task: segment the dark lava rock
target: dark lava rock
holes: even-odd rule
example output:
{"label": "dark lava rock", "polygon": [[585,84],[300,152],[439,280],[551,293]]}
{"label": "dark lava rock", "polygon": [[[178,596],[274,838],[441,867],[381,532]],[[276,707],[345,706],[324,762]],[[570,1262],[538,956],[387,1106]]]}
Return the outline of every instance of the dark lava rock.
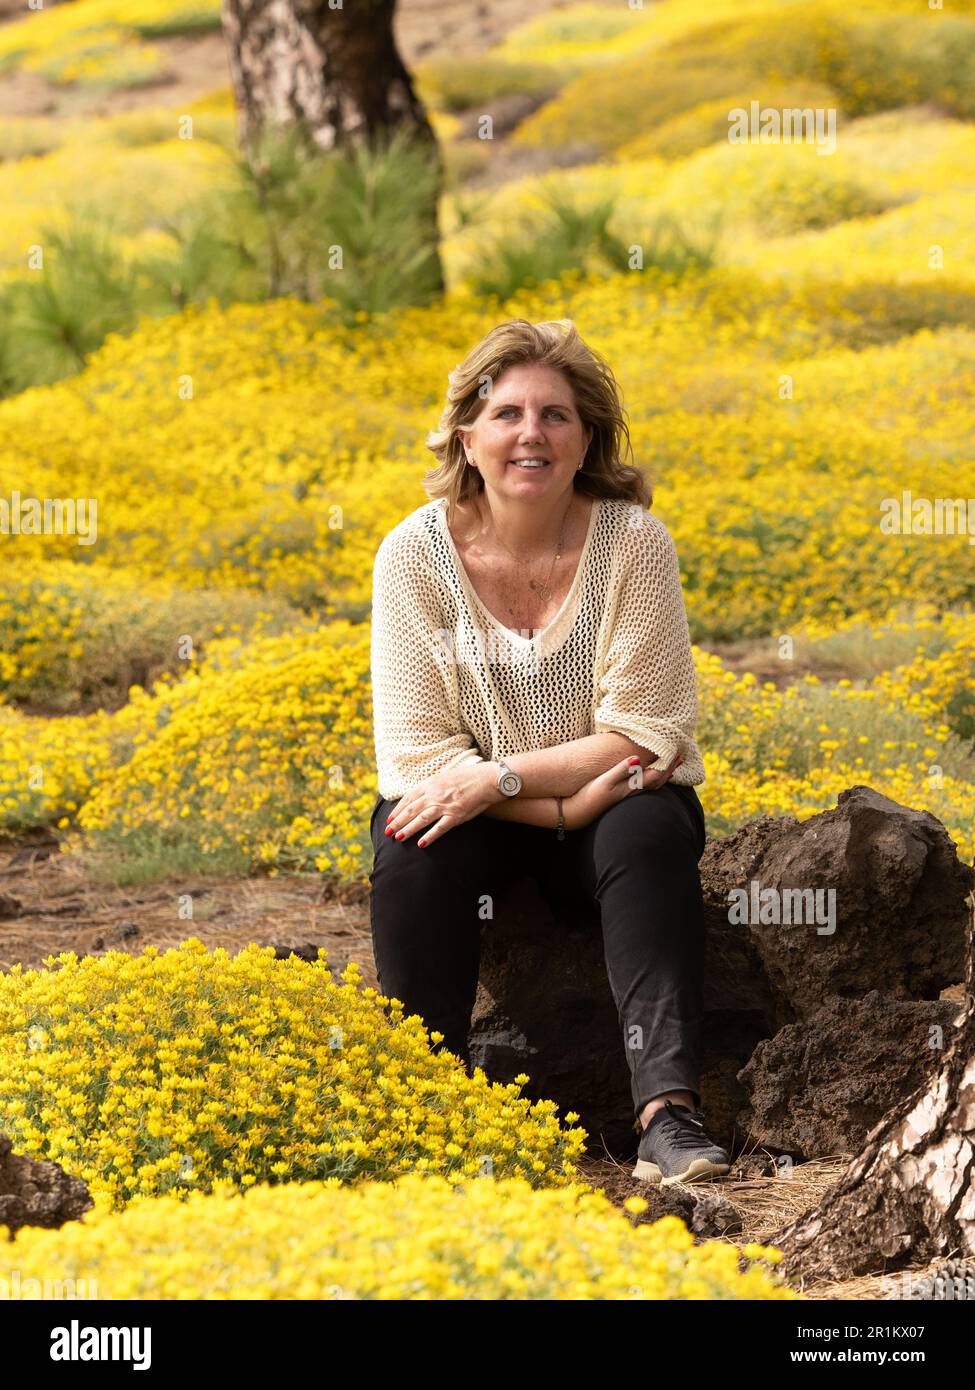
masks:
{"label": "dark lava rock", "polygon": [[737,928],[748,935],[762,962],[774,1000],[775,1028],[812,1016],[832,993],[856,999],[874,989],[899,999],[937,999],[941,990],[963,978],[968,916],[965,899],[975,880],[973,869],[960,861],[947,831],[930,812],[907,809],[868,787],[857,786],[840,793],[836,808],[799,823],[795,818],[758,818],[727,837],[709,842],[700,861],[709,927],[727,926],[733,891],[759,889],[820,891],[820,905],[828,910],[832,891],[836,930],[806,920],[798,924],[755,921],[749,903],[747,922]]}
{"label": "dark lava rock", "polygon": [[657,1184],[641,1182],[634,1184],[635,1194],[643,1198],[648,1204],[647,1209],[638,1216],[638,1224],[651,1223],[666,1216],[677,1216],[690,1228],[697,1199],[687,1186],[675,1186],[664,1188]]}
{"label": "dark lava rock", "polygon": [[7,1135],[0,1131],[0,1226],[7,1226],[11,1233],[24,1226],[58,1228],[70,1220],[77,1220],[94,1205],[84,1182],[80,1178],[68,1176],[56,1162],[35,1160],[12,1152],[12,1143]]}
{"label": "dark lava rock", "polygon": [[640,1224],[652,1223],[666,1216],[678,1216],[699,1240],[707,1240],[740,1233],[742,1229],[741,1215],[725,1195],[703,1183],[662,1187],[658,1184],[639,1183],[637,1193],[647,1201],[648,1207],[638,1218]]}
{"label": "dark lava rock", "polygon": [[[275,959],[288,959],[292,954],[307,963],[318,963],[318,944],[310,942],[303,943],[275,943]],[[330,960],[329,968],[334,971],[341,970],[345,966],[333,964]]]}
{"label": "dark lava rock", "polygon": [[749,1099],[739,1115],[739,1127],[762,1147],[802,1159],[860,1152],[870,1130],[914,1091],[942,1058],[955,1033],[954,1023],[960,1012],[957,1004],[939,1000],[905,1002],[891,999],[874,990],[859,1001],[833,996],[807,1021],[783,1027],[773,1038],[761,1042],[739,1076]]}

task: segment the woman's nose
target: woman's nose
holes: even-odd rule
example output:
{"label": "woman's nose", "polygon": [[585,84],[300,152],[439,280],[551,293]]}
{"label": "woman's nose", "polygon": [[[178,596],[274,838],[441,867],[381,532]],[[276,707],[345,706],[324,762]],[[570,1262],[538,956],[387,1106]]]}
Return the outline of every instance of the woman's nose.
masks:
{"label": "woman's nose", "polygon": [[525,442],[540,442],[544,437],[540,419],[533,419],[526,415],[520,437]]}

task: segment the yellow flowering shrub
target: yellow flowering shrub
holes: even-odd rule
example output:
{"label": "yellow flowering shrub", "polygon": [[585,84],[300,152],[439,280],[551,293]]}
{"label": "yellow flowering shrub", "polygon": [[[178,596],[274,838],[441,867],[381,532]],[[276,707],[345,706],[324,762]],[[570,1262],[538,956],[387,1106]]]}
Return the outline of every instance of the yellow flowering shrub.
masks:
{"label": "yellow flowering shrub", "polygon": [[92,32],[70,34],[33,49],[23,56],[21,66],[59,85],[80,84],[94,88],[131,87],[157,79],[163,67],[163,55],[157,47],[142,42],[130,32],[116,26],[106,25]]}
{"label": "yellow flowering shrub", "polygon": [[[22,1287],[55,1271],[84,1297],[103,1299],[526,1300],[802,1299],[774,1271],[782,1252],[751,1241],[739,1249],[716,1240],[697,1243],[680,1218],[672,1216],[634,1225],[600,1193],[577,1186],[541,1191],[521,1177],[456,1180],[452,1177],[407,1175],[392,1182],[378,1181],[349,1188],[330,1180],[251,1188],[242,1193],[219,1182],[212,1193],[138,1201],[118,1214],[101,1208],[55,1231],[22,1228],[12,1246]],[[635,1213],[647,1208],[643,1198],[632,1198],[628,1209]]]}
{"label": "yellow flowering shrub", "polygon": [[0,204],[3,230],[0,266],[29,275],[28,252],[33,245],[45,245],[45,228],[63,229],[77,212],[109,223],[119,233],[149,239],[146,229],[178,216],[231,180],[231,155],[219,142],[228,124],[222,116],[194,117],[193,140],[179,139],[179,111],[158,114],[158,140],[140,143],[135,116],[113,128],[109,122],[94,136],[94,122],[82,122],[68,133],[58,148],[40,157],[0,164]]}
{"label": "yellow flowering shrub", "polygon": [[[926,720],[942,720],[962,738],[975,740],[975,613],[947,612],[940,621],[929,619],[924,626],[914,659],[877,675],[876,682],[877,690],[889,700],[912,710]],[[935,641],[925,640],[933,629]]]}
{"label": "yellow flowering shrub", "polygon": [[[972,330],[948,329],[859,352],[836,344],[863,332],[870,342],[891,309],[892,332],[908,310],[873,293],[794,286],[723,269],[675,283],[651,271],[574,282],[526,292],[495,308],[458,296],[443,305],[386,315],[354,332],[338,329],[327,307],[282,302],[188,311],[107,343],[80,377],[0,403],[0,466],[15,479],[28,467],[38,495],[98,495],[101,523],[94,555],[69,535],[3,542],[78,561],[96,581],[102,567],[128,566],[148,580],[258,589],[308,608],[364,619],[369,609],[371,564],[379,538],[426,496],[420,487],[422,439],[435,420],[446,374],[487,323],[511,314],[543,319],[570,310],[598,349],[619,365],[638,460],[658,484],[656,506],[677,539],[698,636],[748,636],[797,617],[854,611],[910,593],[957,599],[971,592],[975,548],[961,545],[947,567],[940,545],[923,536],[895,545],[879,531],[879,500],[908,486],[918,495],[970,495],[971,462],[961,452],[945,457],[943,437],[962,439],[973,428],[971,397],[956,386],[972,370]],[[902,408],[901,383],[940,353],[942,369],[911,389],[921,417],[913,420]],[[160,495],[180,496],[184,524],[172,527]],[[966,314],[968,297],[946,302],[947,283],[937,289],[944,313]],[[845,380],[843,404],[833,407],[828,390]],[[909,307],[921,319],[928,305],[920,298]],[[424,345],[414,354],[400,351],[404,340]]]}
{"label": "yellow flowering shrub", "polygon": [[652,202],[653,210],[684,216],[688,224],[714,214],[720,214],[726,226],[737,229],[742,222],[760,228],[763,235],[785,234],[807,228],[823,228],[845,220],[875,215],[891,204],[895,197],[876,176],[851,164],[840,150],[824,159],[814,143],[749,144],[733,145],[726,140],[683,159],[661,183]]}
{"label": "yellow flowering shrub", "polygon": [[526,62],[548,65],[560,71],[573,70],[606,61],[610,57],[644,47],[654,36],[657,15],[636,7],[616,7],[580,0],[580,2],[549,10],[533,16],[510,31],[491,52],[507,62]]}
{"label": "yellow flowering shrub", "polygon": [[181,680],[162,678],[150,694],[137,692],[131,755],[104,776],[76,817],[90,847],[110,851],[116,863],[124,862],[131,839],[152,841],[164,855],[187,845],[199,847],[202,867],[241,872],[269,863],[279,868],[329,870],[343,877],[361,877],[369,843],[368,822],[376,794],[371,706],[368,697],[369,628],[336,622],[310,631],[293,628],[278,636],[252,639],[228,638],[211,643],[204,658]]}
{"label": "yellow flowering shrub", "polygon": [[176,671],[213,636],[226,632],[277,630],[297,621],[301,615],[286,603],[243,591],[182,590],[161,580],[151,585],[122,566],[99,569],[96,583],[87,567],[61,559],[44,564],[25,557],[18,567],[0,574],[0,695],[11,701],[35,701],[51,708],[69,710],[94,699],[109,705],[124,699],[131,684],[147,685],[164,670]]}
{"label": "yellow flowering shrub", "polygon": [[606,156],[630,144],[649,128],[661,125],[704,103],[731,97],[758,77],[744,64],[726,64],[723,69],[716,65],[699,68],[686,63],[667,67],[650,60],[642,49],[633,54],[589,68],[569,82],[561,92],[520,123],[510,138],[516,149],[558,148],[584,142]]}
{"label": "yellow flowering shrub", "polygon": [[709,101],[716,101],[771,81],[822,83],[837,93],[842,108],[851,116],[933,99],[947,112],[970,119],[973,113],[972,87],[968,75],[975,39],[975,23],[970,6],[918,11],[912,0],[875,0],[852,11],[842,0],[822,0],[815,6],[784,0],[732,5],[704,0],[666,0],[653,6],[647,23],[634,30],[640,40],[581,72],[554,98],[521,123],[513,138],[517,145],[548,148],[586,140],[607,151],[617,149],[649,128]]}
{"label": "yellow flowering shrub", "polygon": [[324,961],[275,960],[273,947],[247,946],[235,958],[192,937],[163,954],[148,946],[139,957],[113,951],[101,957],[50,956],[43,970],[0,973],[0,1124],[21,1152],[55,1161],[87,1182],[92,1192],[119,1207],[135,1196],[208,1189],[218,1177],[241,1186],[334,1177],[346,1183],[404,1174],[521,1176],[534,1186],[563,1186],[573,1180],[586,1131],[560,1127],[554,1102],[519,1099],[523,1076],[507,1087],[488,1082],[480,1068],[470,1078],[454,1054],[430,1050],[443,1035],[429,1034],[418,1015],[403,1018],[403,1005],[362,987],[354,963],[335,980]]}
{"label": "yellow flowering shrub", "polygon": [[851,121],[843,131],[842,143],[847,158],[857,166],[871,169],[882,176],[886,186],[901,197],[916,198],[922,194],[938,194],[953,190],[970,192],[972,163],[975,158],[975,126],[969,121],[950,119],[936,109],[924,107],[880,112]]}
{"label": "yellow flowering shrub", "polygon": [[[622,145],[616,152],[617,161],[643,160],[657,156],[669,159],[682,159],[716,142],[727,142],[729,129],[729,111],[740,107],[749,112],[751,102],[757,100],[762,111],[792,109],[841,107],[836,95],[826,84],[807,82],[782,83],[767,80],[753,82],[740,91],[701,102],[660,123],[650,127]],[[842,110],[837,109],[837,129],[844,128],[844,147],[848,131]]]}
{"label": "yellow flowering shrub", "polygon": [[[970,686],[975,618],[969,614],[947,614],[940,625],[922,611],[908,631],[913,632],[923,653],[925,635],[937,652],[856,682],[844,676],[831,685],[809,674],[780,689],[771,681],[760,684],[751,671],[737,676],[712,654],[695,651],[700,693],[698,733],[707,778],[701,789],[711,833],[728,833],[755,815],[794,815],[800,820],[833,806],[840,791],[852,785],[867,785],[905,805],[929,810],[942,821],[966,863],[975,859],[975,711]],[[813,641],[799,628],[794,639],[798,654],[829,650],[829,638]],[[884,637],[885,627],[871,628],[863,619],[847,624]]]}
{"label": "yellow flowering shrub", "polygon": [[[899,284],[919,283],[931,287],[931,309],[938,312],[938,302],[963,287],[970,303],[975,279],[975,191],[927,195],[866,220],[839,224],[822,231],[813,245],[808,235],[798,234],[762,240],[747,232],[727,258],[744,268],[770,260],[790,263],[796,275],[819,275],[836,285],[845,283],[851,287],[851,298],[855,303],[856,285],[871,282],[887,285],[888,320],[877,329],[889,336],[898,319],[898,298],[893,289]],[[915,318],[903,331],[912,331],[922,324]],[[937,227],[937,238],[931,236],[931,227]]]}
{"label": "yellow flowering shrub", "polygon": [[37,10],[0,29],[0,71],[16,67],[39,73],[57,83],[78,83],[95,86],[128,86],[157,79],[163,65],[162,53],[141,42],[140,36],[166,35],[219,27],[219,0],[76,0],[71,4]]}
{"label": "yellow flowering shrub", "polygon": [[936,6],[916,7],[907,0],[884,1],[854,13],[839,0],[827,0],[813,8],[804,6],[800,16],[790,4],[774,5],[761,21],[749,20],[718,42],[730,59],[739,55],[770,76],[787,78],[802,75],[833,86],[850,114],[861,114],[935,99],[947,111],[970,120],[975,110],[968,72],[975,46],[975,23],[971,17]]}
{"label": "yellow flowering shrub", "polygon": [[0,118],[0,137],[7,161],[18,161],[30,156],[44,155],[57,148],[64,142],[66,121],[52,116],[25,116],[5,115]]}
{"label": "yellow flowering shrub", "polygon": [[105,774],[121,754],[112,738],[122,724],[131,721],[134,709],[114,719],[102,710],[88,716],[65,716],[58,718],[31,717],[0,703],[0,823],[8,833],[61,821],[65,826],[76,813],[99,778]]}
{"label": "yellow flowering shrub", "polygon": [[[715,655],[694,647],[700,701],[697,735],[702,748],[707,781],[700,787],[710,834],[725,834],[757,815],[793,815],[801,820],[833,806],[840,791],[854,784],[867,784],[904,804],[927,809],[943,821],[963,860],[975,860],[975,699],[971,680],[975,616],[967,612],[937,614],[934,605],[920,605],[906,619],[878,624],[859,614],[837,623],[807,621],[788,633],[796,663],[859,668],[859,679],[842,676],[833,683],[808,674],[781,688],[771,681],[761,682],[750,672],[736,674]],[[754,647],[759,660],[777,654],[780,637]],[[784,671],[793,657],[781,658]]]}

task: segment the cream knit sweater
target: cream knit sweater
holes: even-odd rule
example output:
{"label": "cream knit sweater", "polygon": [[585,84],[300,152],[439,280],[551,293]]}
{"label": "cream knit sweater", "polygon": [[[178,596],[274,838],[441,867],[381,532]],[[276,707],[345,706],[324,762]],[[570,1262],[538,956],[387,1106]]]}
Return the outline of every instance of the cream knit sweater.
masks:
{"label": "cream knit sweater", "polygon": [[446,498],[421,505],[384,536],[374,563],[371,651],[375,745],[380,794],[391,801],[441,769],[549,747],[600,732],[617,730],[668,763],[679,750],[683,759],[672,781],[700,785],[706,776],[693,733],[697,712],[697,687],[675,543],[662,522],[637,504],[620,499],[595,499],[584,546],[571,589],[551,623],[531,639],[502,625],[478,599],[446,524]]}

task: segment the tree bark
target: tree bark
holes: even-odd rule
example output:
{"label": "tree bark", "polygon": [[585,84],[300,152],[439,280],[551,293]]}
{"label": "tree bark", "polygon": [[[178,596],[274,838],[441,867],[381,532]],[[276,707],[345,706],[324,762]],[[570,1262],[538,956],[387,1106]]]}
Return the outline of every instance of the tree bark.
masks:
{"label": "tree bark", "polygon": [[972,928],[966,957],[966,999],[962,1018],[942,1060],[908,1100],[871,1130],[863,1149],[825,1194],[819,1206],[796,1219],[767,1240],[786,1254],[778,1270],[789,1278],[841,1279],[866,1274],[888,1272],[950,1254],[975,1255],[975,892],[972,896]]}

